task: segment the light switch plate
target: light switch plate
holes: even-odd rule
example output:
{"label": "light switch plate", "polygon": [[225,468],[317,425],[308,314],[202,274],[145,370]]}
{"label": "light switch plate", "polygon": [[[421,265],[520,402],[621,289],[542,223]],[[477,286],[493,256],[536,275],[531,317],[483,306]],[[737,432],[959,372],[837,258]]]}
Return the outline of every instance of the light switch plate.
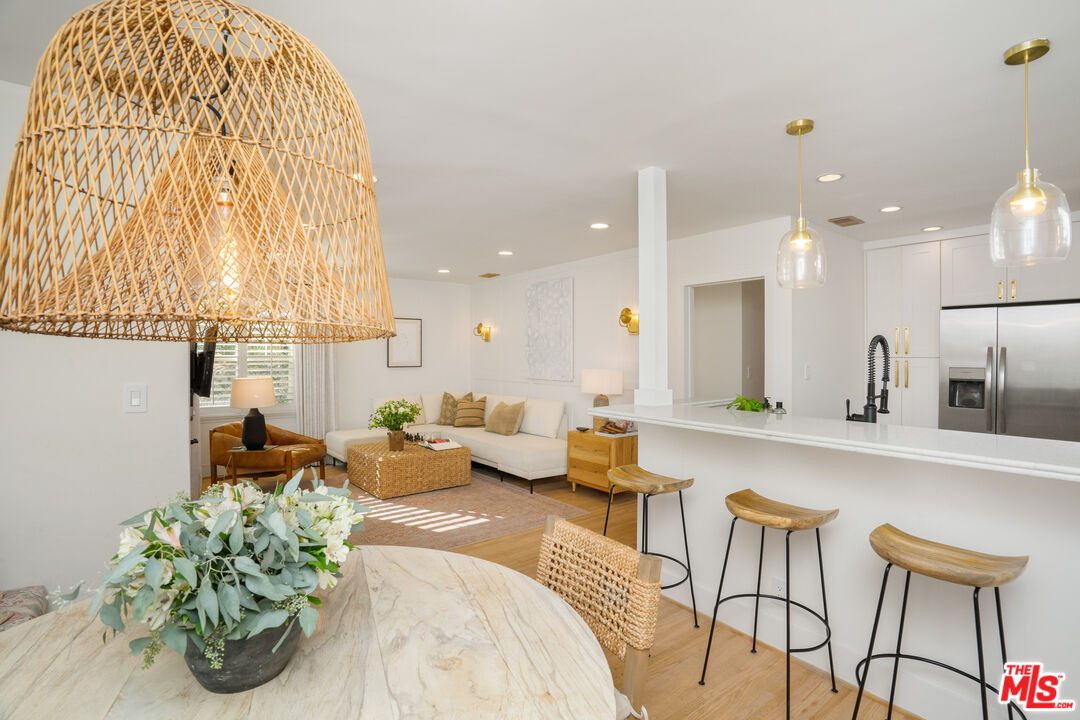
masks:
{"label": "light switch plate", "polygon": [[146,384],[136,384],[130,383],[124,385],[122,400],[123,411],[126,413],[144,413],[148,411],[148,393]]}

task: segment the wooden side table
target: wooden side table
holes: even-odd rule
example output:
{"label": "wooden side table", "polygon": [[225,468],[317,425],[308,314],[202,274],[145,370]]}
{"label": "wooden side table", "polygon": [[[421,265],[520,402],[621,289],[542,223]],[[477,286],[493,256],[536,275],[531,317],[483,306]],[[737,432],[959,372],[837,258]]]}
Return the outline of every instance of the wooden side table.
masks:
{"label": "wooden side table", "polygon": [[[608,493],[611,485],[606,472],[612,468],[637,462],[637,435],[629,435],[618,437],[600,436],[590,432],[569,431],[567,435],[567,479],[574,492],[579,484]],[[617,487],[616,492],[622,492]]]}

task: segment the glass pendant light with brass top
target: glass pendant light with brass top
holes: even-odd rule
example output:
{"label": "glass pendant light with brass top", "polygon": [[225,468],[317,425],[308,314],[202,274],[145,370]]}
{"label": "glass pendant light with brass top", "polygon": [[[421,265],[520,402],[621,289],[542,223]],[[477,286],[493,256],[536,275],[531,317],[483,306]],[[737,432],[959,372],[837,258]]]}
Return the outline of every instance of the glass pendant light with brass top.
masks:
{"label": "glass pendant light with brass top", "polygon": [[814,124],[811,119],[800,119],[789,122],[785,132],[798,137],[798,162],[799,212],[794,229],[785,234],[781,239],[777,256],[777,281],[782,288],[801,289],[818,287],[824,284],[826,279],[826,258],[824,244],[819,235],[808,227],[803,212],[802,162],[801,141],[802,136],[812,131]]}
{"label": "glass pendant light with brass top", "polygon": [[1025,168],[1019,174],[1017,184],[1007,190],[996,202],[992,212],[990,232],[991,258],[995,266],[1025,266],[1064,260],[1068,255],[1071,243],[1071,221],[1069,207],[1064,193],[1055,186],[1042,180],[1037,169],[1031,168],[1029,154],[1029,97],[1028,68],[1030,63],[1049,52],[1050,46],[1048,39],[1040,38],[1016,45],[1005,52],[1004,61],[1007,65],[1024,65],[1025,73],[1024,117],[1025,129]]}

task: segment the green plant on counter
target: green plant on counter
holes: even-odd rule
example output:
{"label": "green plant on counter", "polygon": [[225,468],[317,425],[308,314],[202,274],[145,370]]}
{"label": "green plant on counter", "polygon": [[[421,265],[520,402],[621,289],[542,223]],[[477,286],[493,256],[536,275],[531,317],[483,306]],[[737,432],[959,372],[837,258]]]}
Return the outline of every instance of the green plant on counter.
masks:
{"label": "green plant on counter", "polygon": [[729,410],[733,407],[738,410],[753,412],[761,412],[764,406],[762,402],[754,399],[745,397],[741,395],[737,395],[735,399],[726,406]]}

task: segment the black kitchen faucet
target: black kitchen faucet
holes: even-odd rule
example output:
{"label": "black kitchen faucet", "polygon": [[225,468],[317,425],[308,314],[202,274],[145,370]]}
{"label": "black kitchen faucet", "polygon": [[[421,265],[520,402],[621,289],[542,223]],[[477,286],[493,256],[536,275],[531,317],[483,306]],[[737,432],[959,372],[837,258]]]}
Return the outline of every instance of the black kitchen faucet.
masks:
{"label": "black kitchen faucet", "polygon": [[[866,403],[863,408],[864,414],[851,414],[850,409],[850,398],[846,402],[847,409],[846,420],[857,422],[877,423],[877,414],[889,414],[888,405],[888,391],[890,359],[890,353],[888,343],[885,337],[879,334],[871,339],[868,350],[868,374]],[[880,395],[876,395],[874,391],[875,350],[879,344],[882,348],[884,357],[884,370]],[[876,405],[876,400],[880,397],[880,407]]]}

